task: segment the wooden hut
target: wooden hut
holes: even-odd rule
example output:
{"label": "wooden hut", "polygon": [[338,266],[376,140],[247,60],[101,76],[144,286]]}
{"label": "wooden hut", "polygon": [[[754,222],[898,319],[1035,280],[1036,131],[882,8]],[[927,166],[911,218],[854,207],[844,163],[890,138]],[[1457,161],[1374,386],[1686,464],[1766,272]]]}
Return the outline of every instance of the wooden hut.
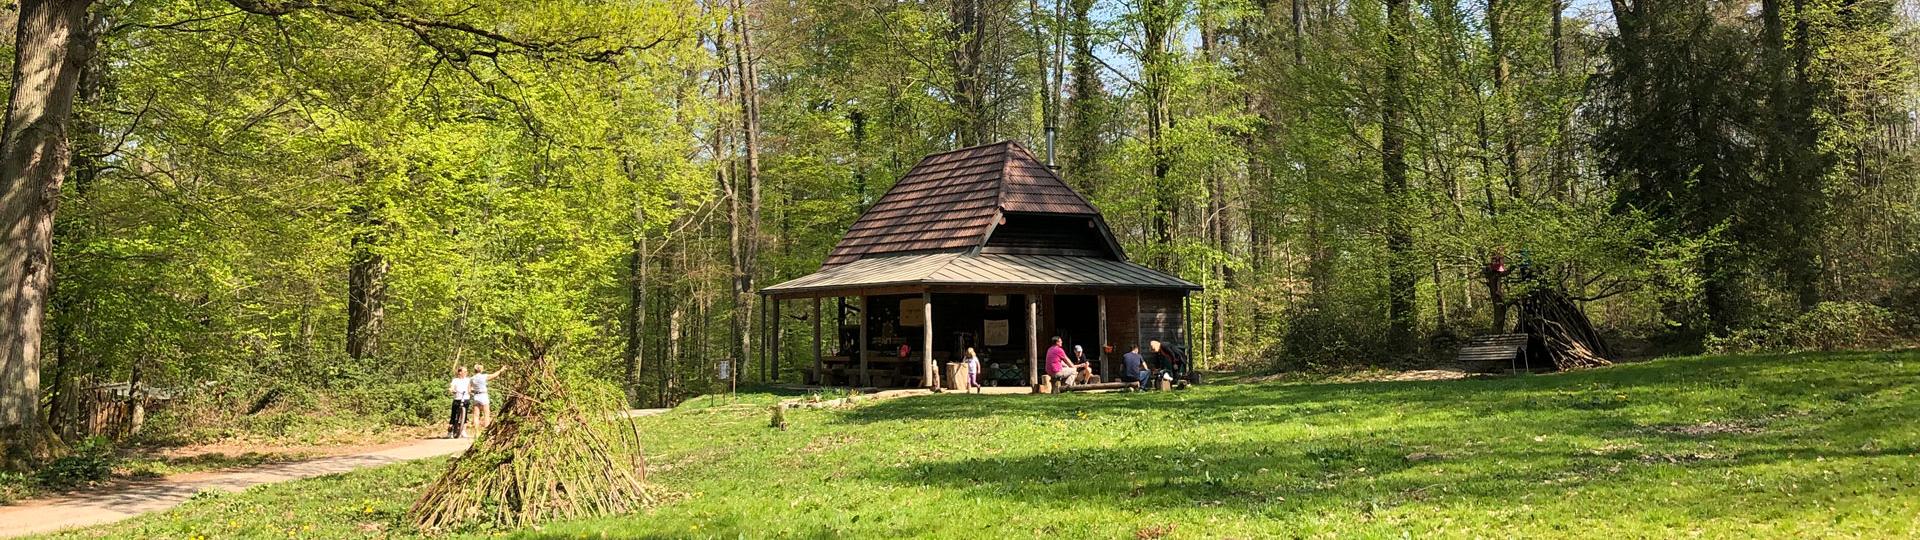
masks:
{"label": "wooden hut", "polygon": [[[1040,362],[1050,336],[1062,337],[1068,350],[1080,344],[1101,374],[1114,374],[1121,354],[1150,340],[1186,344],[1187,296],[1201,286],[1130,262],[1099,212],[1025,148],[1009,141],[926,156],[854,223],[817,272],[760,290],[776,321],[784,301],[811,300],[815,359],[806,379],[816,384],[916,387],[933,385],[941,363],[958,361],[966,348],[973,347],[983,360],[983,383],[1039,385],[1042,379]],[[776,371],[779,364],[779,333],[771,333],[768,345]],[[823,345],[822,321],[834,322],[833,342]],[[834,298],[832,315],[821,312],[826,298]]]}

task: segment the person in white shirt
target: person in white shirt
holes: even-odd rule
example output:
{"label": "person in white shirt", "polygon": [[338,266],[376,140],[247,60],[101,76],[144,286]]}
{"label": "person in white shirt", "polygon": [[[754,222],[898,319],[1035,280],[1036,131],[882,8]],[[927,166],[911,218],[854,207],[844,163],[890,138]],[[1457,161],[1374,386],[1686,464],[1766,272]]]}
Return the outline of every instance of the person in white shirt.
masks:
{"label": "person in white shirt", "polygon": [[449,384],[448,389],[453,399],[448,428],[448,438],[463,438],[467,436],[465,426],[466,422],[466,412],[471,396],[471,380],[465,367],[457,367],[454,376]]}
{"label": "person in white shirt", "polygon": [[489,389],[489,382],[494,378],[505,372],[507,368],[502,367],[491,373],[486,372],[484,365],[476,363],[473,367],[474,374],[470,377],[472,389],[472,407],[478,417],[476,424],[483,433],[491,423],[491,413]]}

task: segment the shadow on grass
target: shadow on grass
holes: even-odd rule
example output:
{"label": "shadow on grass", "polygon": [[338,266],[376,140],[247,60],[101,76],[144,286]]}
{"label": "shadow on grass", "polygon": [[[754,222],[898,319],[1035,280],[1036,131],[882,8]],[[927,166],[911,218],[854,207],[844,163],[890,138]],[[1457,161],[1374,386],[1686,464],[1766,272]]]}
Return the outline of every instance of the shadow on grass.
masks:
{"label": "shadow on grass", "polygon": [[[1222,508],[1243,513],[1371,512],[1432,499],[1480,507],[1515,505],[1529,497],[1558,496],[1569,488],[1590,487],[1627,493],[1652,490],[1694,517],[1721,517],[1750,510],[1726,505],[1717,489],[1681,489],[1673,474],[1710,485],[1778,463],[1920,456],[1912,441],[1878,442],[1889,430],[1920,414],[1913,391],[1920,377],[1874,364],[1917,360],[1906,355],[1850,353],[1672,360],[1569,373],[1469,380],[1208,386],[1190,392],[1051,396],[934,396],[880,403],[846,412],[837,421],[852,424],[999,417],[1060,421],[1061,443],[1002,454],[868,469],[868,478],[897,485],[934,487],[1021,505],[1059,504]],[[1121,438],[1100,448],[1076,448],[1075,419],[1115,414],[1159,415],[1187,422],[1155,422],[1178,431],[1162,437]],[[1790,487],[1799,495],[1843,496],[1850,485],[1886,471],[1852,470]],[[1717,422],[1730,422],[1741,429],[1716,430]],[[1261,428],[1287,425],[1291,431],[1262,432]],[[1327,427],[1302,434],[1300,424]],[[1769,510],[1798,509],[1783,503]]]}
{"label": "shadow on grass", "polygon": [[939,395],[887,401],[854,409],[836,418],[837,422],[860,424],[899,421],[978,418],[988,416],[1066,420],[1083,411],[1109,409],[1155,410],[1201,422],[1240,422],[1264,416],[1291,421],[1385,405],[1402,408],[1456,409],[1469,414],[1492,414],[1547,410],[1612,410],[1633,404],[1609,397],[1620,391],[1664,396],[1708,390],[1741,390],[1753,393],[1789,397],[1823,393],[1845,398],[1920,384],[1920,373],[1898,372],[1864,380],[1858,372],[1845,369],[1815,369],[1820,366],[1920,360],[1896,353],[1808,353],[1776,356],[1672,359],[1565,373],[1440,381],[1406,381],[1208,385],[1190,391],[1051,395]]}
{"label": "shadow on grass", "polygon": [[[1424,460],[1399,449],[1320,441],[1306,451],[1256,443],[1143,446],[1121,454],[1071,457],[1036,455],[1008,458],[974,458],[880,470],[870,478],[905,486],[927,486],[960,491],[964,496],[1000,500],[1007,504],[1053,508],[1066,502],[1082,506],[1161,509],[1212,508],[1238,513],[1277,516],[1354,512],[1366,515],[1400,506],[1423,505],[1492,508],[1521,504],[1532,497],[1562,497],[1575,487],[1631,493],[1661,491],[1660,499],[1702,519],[1759,511],[1720,504],[1724,493],[1716,489],[1666,489],[1670,471],[1677,468],[1697,470],[1737,469],[1784,461],[1916,455],[1913,447],[1864,451],[1836,451],[1791,445],[1725,458],[1675,462],[1639,453],[1596,455],[1555,450],[1504,450]],[[1792,488],[1803,498],[1840,494],[1857,480],[1886,471],[1856,470]],[[1793,503],[1772,510],[1799,508]]]}

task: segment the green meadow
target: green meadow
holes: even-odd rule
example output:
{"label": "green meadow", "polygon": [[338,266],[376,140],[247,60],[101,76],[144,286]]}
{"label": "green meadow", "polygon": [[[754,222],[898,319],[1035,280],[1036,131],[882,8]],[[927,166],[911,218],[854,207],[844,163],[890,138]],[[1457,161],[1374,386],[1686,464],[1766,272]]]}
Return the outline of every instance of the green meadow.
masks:
{"label": "green meadow", "polygon": [[[1288,538],[1294,537],[1881,538],[1920,534],[1920,352],[1675,358],[1572,373],[1415,382],[1212,384],[1181,392],[994,396],[948,394],[864,403],[850,408],[789,410],[789,429],[770,429],[767,405],[783,396],[767,392],[696,400],[670,413],[637,420],[649,443],[651,477],[662,502],[648,512],[514,530],[464,533],[532,538]],[[446,463],[429,460],[198,498],[174,510],[58,536],[63,538],[412,537],[404,509]]]}

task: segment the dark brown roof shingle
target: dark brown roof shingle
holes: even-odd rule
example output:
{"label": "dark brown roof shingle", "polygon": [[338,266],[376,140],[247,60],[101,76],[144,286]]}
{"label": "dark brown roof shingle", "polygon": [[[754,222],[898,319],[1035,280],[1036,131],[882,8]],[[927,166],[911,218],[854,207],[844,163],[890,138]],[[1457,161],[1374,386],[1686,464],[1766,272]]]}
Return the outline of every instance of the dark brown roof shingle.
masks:
{"label": "dark brown roof shingle", "polygon": [[871,255],[960,250],[982,245],[1000,212],[1099,215],[1088,201],[1075,192],[1025,148],[1008,141],[926,156],[854,223],[826,259],[825,266],[845,264]]}

